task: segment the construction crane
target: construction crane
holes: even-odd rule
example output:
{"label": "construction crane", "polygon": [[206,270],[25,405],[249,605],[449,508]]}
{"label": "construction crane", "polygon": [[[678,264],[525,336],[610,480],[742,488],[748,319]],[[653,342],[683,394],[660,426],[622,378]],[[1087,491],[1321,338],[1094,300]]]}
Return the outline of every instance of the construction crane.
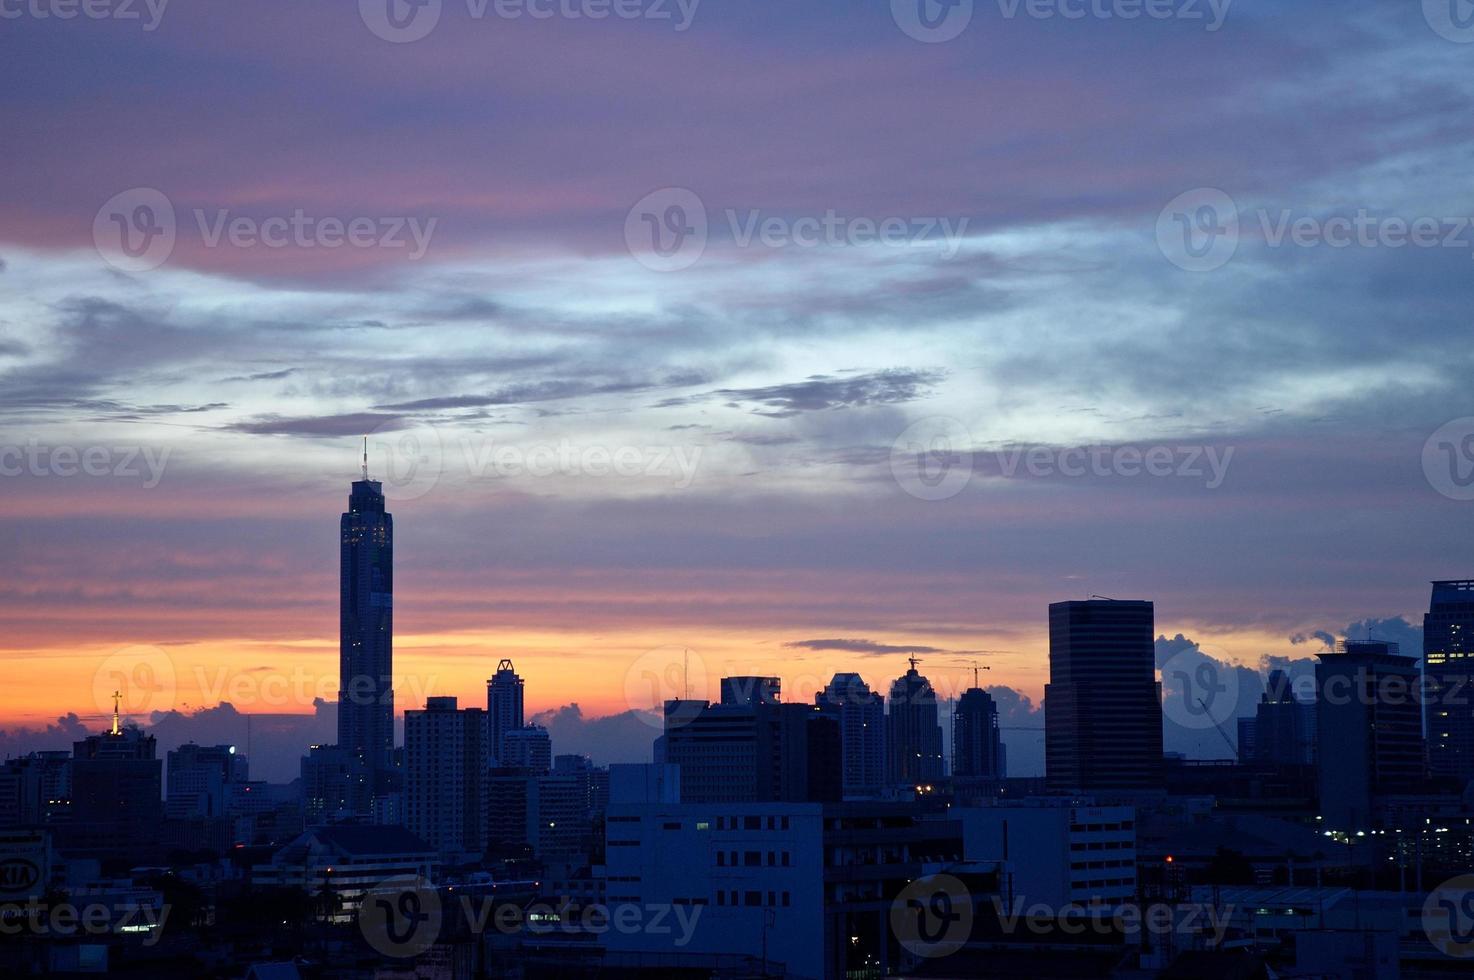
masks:
{"label": "construction crane", "polygon": [[1238,758],[1238,751],[1236,746],[1224,728],[1220,723],[1213,719],[1208,707],[1202,698],[1197,698],[1198,703],[1214,726],[1224,740],[1230,750],[1231,758]]}

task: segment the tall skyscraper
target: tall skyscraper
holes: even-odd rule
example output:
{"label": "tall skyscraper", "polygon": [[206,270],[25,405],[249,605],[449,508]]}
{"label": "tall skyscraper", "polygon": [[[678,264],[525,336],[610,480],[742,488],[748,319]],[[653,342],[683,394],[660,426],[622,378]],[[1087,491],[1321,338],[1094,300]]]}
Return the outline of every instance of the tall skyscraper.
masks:
{"label": "tall skyscraper", "polygon": [[405,820],[408,830],[430,843],[446,856],[480,855],[486,847],[488,775],[485,741],[487,728],[484,712],[479,708],[459,709],[455,697],[430,697],[424,710],[405,711]]}
{"label": "tall skyscraper", "polygon": [[1434,581],[1430,608],[1424,619],[1424,665],[1429,761],[1432,774],[1465,783],[1474,779],[1474,580]]}
{"label": "tall skyscraper", "polygon": [[1350,831],[1373,828],[1377,822],[1377,805],[1381,795],[1414,792],[1425,774],[1418,668],[1415,658],[1400,656],[1398,644],[1384,641],[1345,642],[1343,652],[1320,655],[1316,666],[1318,758],[1321,812],[1326,830]]}
{"label": "tall skyscraper", "polygon": [[938,720],[938,702],[933,688],[928,679],[918,673],[916,660],[912,658],[908,672],[893,683],[887,705],[886,732],[888,759],[888,781],[895,785],[912,786],[934,782],[944,776],[943,735]]}
{"label": "tall skyscraper", "polygon": [[487,716],[489,749],[495,761],[500,761],[503,753],[503,740],[508,731],[524,728],[524,681],[515,672],[511,659],[502,659],[494,676],[487,681]]}
{"label": "tall skyscraper", "polygon": [[340,559],[340,680],[338,716],[338,746],[362,761],[374,796],[386,791],[392,770],[394,709],[392,683],[393,520],[386,510],[381,482],[369,480],[366,451],[362,479],[352,484],[348,511],[341,516]]}
{"label": "tall skyscraper", "polygon": [[1159,683],[1156,678],[1154,644],[1154,606],[1150,601],[1093,599],[1052,603],[1049,607],[1050,677],[1045,692],[1046,780],[1052,792],[1068,793],[1119,790],[1157,790],[1163,779],[1163,725]]}
{"label": "tall skyscraper", "polygon": [[156,739],[137,728],[123,726],[116,708],[111,730],[74,742],[71,770],[71,810],[61,838],[66,847],[85,853],[122,856],[139,861],[159,847],[159,827],[163,817],[162,784],[162,761],[156,758]]}
{"label": "tall skyscraper", "polygon": [[816,694],[815,703],[822,714],[839,722],[842,758],[842,789],[846,796],[878,795],[885,786],[886,757],[884,697],[872,691],[858,673],[835,673],[826,689]]}
{"label": "tall skyscraper", "polygon": [[973,687],[964,692],[956,704],[953,722],[953,740],[952,773],[954,777],[964,779],[997,779],[1006,776],[1005,750],[1001,738],[997,707],[991,695],[981,688]]}

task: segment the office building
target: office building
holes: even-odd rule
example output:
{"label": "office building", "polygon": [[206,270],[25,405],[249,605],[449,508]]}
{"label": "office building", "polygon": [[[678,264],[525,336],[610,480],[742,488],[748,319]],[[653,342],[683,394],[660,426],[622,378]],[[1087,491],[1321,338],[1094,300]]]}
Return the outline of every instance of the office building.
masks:
{"label": "office building", "polygon": [[1308,765],[1314,763],[1316,747],[1315,702],[1299,700],[1293,691],[1289,676],[1284,670],[1274,670],[1269,673],[1266,687],[1253,717],[1238,719],[1238,754],[1241,762],[1259,762],[1278,765]]}
{"label": "office building", "polygon": [[912,658],[908,672],[893,683],[887,704],[886,741],[888,756],[887,777],[892,786],[911,787],[933,784],[944,776],[943,737],[940,725],[937,699],[929,680],[917,672],[918,661]]}
{"label": "office building", "polygon": [[304,818],[307,827],[341,821],[363,813],[370,804],[369,779],[366,768],[357,755],[336,745],[320,746],[309,747],[309,754],[302,758],[301,766]]}
{"label": "office building", "polygon": [[71,794],[70,812],[61,837],[67,849],[108,857],[126,857],[136,860],[157,853],[159,841],[158,829],[163,817],[162,782],[162,760],[156,759],[156,739],[133,727],[123,727],[116,709],[111,730],[75,742],[70,766]]}
{"label": "office building", "polygon": [[227,788],[230,784],[248,781],[248,761],[231,745],[202,746],[188,743],[166,754],[167,799],[165,806],[166,816],[172,819],[198,819],[221,818],[226,816]]}
{"label": "office building", "polygon": [[479,708],[459,709],[455,697],[430,697],[424,710],[405,711],[404,811],[406,827],[449,859],[480,856],[485,849],[488,779],[485,712]]}
{"label": "office building", "polygon": [[815,704],[823,714],[839,724],[842,761],[842,790],[845,797],[877,796],[884,790],[886,778],[886,733],[884,697],[871,690],[858,673],[836,673],[824,690],[815,695]]}
{"label": "office building", "polygon": [[1049,608],[1049,681],[1045,688],[1046,780],[1052,792],[1069,793],[1100,791],[1156,791],[1162,788],[1163,755],[1160,686],[1156,678],[1154,644],[1154,607],[1150,601],[1095,599],[1052,603]]}
{"label": "office building", "polygon": [[1423,644],[1429,767],[1433,775],[1453,780],[1461,787],[1474,780],[1474,580],[1434,581],[1429,611],[1424,618]]}
{"label": "office building", "polygon": [[552,768],[552,745],[550,735],[544,727],[533,724],[506,731],[502,737],[500,761],[501,767],[519,769],[539,775],[547,774]]}
{"label": "office building", "polygon": [[1384,641],[1346,642],[1341,652],[1320,655],[1316,666],[1318,759],[1321,813],[1326,829],[1349,832],[1374,828],[1378,822],[1377,808],[1382,796],[1416,791],[1424,776],[1424,749],[1417,660],[1399,655],[1398,644]]}
{"label": "office building", "polygon": [[1137,890],[1136,815],[1131,806],[1072,806],[1066,801],[1039,799],[1009,805],[956,808],[951,814],[962,822],[968,861],[1003,861],[1013,897],[1026,906],[1038,903],[1057,909],[1076,904],[1121,904],[1133,900]]}

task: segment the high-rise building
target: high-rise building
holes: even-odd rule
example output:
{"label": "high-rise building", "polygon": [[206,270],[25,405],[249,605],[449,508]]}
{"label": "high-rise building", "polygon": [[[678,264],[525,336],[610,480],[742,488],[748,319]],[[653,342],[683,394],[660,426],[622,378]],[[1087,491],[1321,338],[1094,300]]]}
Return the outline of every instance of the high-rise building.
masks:
{"label": "high-rise building", "polygon": [[5,760],[0,766],[0,828],[39,827],[67,820],[69,815],[71,791],[71,754],[64,750],[31,752],[25,756]]}
{"label": "high-rise building", "polygon": [[[367,772],[372,797],[389,791],[393,770],[394,707],[392,681],[393,520],[386,508],[381,482],[369,480],[366,452],[362,480],[353,482],[348,509],[340,519],[340,676],[338,718],[338,746],[361,760]],[[365,801],[355,801],[358,810]]]}
{"label": "high-rise building", "polygon": [[167,799],[165,808],[166,816],[173,819],[210,818],[224,818],[226,814],[227,788],[230,784],[248,781],[248,764],[245,756],[236,752],[235,745],[202,746],[188,743],[166,754]]}
{"label": "high-rise building", "polygon": [[942,730],[938,722],[938,702],[933,688],[928,679],[918,673],[916,660],[912,658],[908,672],[893,683],[887,705],[886,734],[888,757],[888,781],[895,785],[912,786],[931,783],[942,778],[944,774]]}
{"label": "high-rise building", "polygon": [[155,736],[143,734],[138,728],[122,726],[116,710],[111,730],[74,742],[71,770],[71,800],[70,813],[63,837],[66,847],[80,852],[125,857],[144,863],[143,857],[158,848],[158,829],[163,817],[162,784],[162,760],[157,759]]}
{"label": "high-rise building", "polygon": [[840,730],[838,723],[807,704],[783,704],[759,698],[733,704],[710,704],[704,701],[669,701],[665,703],[664,762],[681,767],[681,799],[685,802],[838,801],[842,795]]}
{"label": "high-rise building", "polygon": [[815,704],[826,717],[832,718],[839,724],[842,756],[842,788],[845,796],[871,796],[880,794],[884,788],[886,768],[885,715],[884,698],[878,692],[873,692],[858,673],[836,673],[824,690],[816,694]]}
{"label": "high-rise building", "polygon": [[405,711],[405,824],[412,833],[434,845],[441,854],[449,856],[480,855],[486,847],[488,773],[485,741],[487,728],[484,712],[479,708],[459,709],[456,697],[430,697],[424,710]]}
{"label": "high-rise building", "polygon": [[1156,677],[1154,643],[1154,607],[1150,601],[1095,599],[1052,603],[1049,607],[1050,675],[1045,692],[1046,777],[1051,792],[1158,790],[1163,782],[1163,725],[1159,683]]}
{"label": "high-rise building", "polygon": [[539,776],[548,773],[552,766],[552,743],[548,731],[540,725],[531,724],[505,732],[502,739],[500,760],[502,767],[525,770]]}
{"label": "high-rise building", "polygon": [[313,745],[301,762],[304,821],[308,827],[336,822],[365,812],[368,784],[367,771],[361,759],[353,753],[336,745]]}
{"label": "high-rise building", "polygon": [[953,740],[952,773],[955,778],[968,779],[1000,779],[1006,776],[1005,749],[1001,739],[997,707],[991,695],[981,688],[973,687],[964,692],[956,704],[953,720]]}
{"label": "high-rise building", "polygon": [[1416,791],[1424,775],[1424,750],[1417,659],[1400,655],[1397,643],[1383,641],[1345,642],[1343,652],[1320,655],[1316,666],[1318,759],[1321,812],[1326,830],[1355,831],[1375,827],[1380,796]]}
{"label": "high-rise building", "polygon": [[1433,775],[1456,780],[1463,785],[1474,779],[1474,580],[1433,581],[1430,608],[1424,619],[1424,665],[1429,764]]}
{"label": "high-rise building", "polygon": [[502,659],[494,676],[487,681],[487,718],[489,747],[495,761],[500,762],[504,737],[508,731],[524,728],[524,681],[516,673],[511,659]]}
{"label": "high-rise building", "polygon": [[781,679],[777,677],[763,676],[734,676],[720,678],[721,704],[729,706],[746,706],[754,704],[775,704],[781,702]]}
{"label": "high-rise building", "polygon": [[1288,674],[1280,669],[1269,673],[1266,689],[1252,718],[1240,718],[1238,722],[1240,760],[1288,765],[1309,765],[1315,761],[1315,706],[1313,702],[1299,700],[1293,691]]}

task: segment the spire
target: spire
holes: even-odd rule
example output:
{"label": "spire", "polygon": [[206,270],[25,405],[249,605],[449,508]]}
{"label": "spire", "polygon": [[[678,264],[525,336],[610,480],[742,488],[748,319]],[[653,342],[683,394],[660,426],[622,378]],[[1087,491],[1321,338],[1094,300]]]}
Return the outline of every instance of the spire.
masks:
{"label": "spire", "polygon": [[363,438],[362,473],[363,481],[367,482],[369,480],[368,465],[367,438],[366,434]]}
{"label": "spire", "polygon": [[112,726],[110,734],[116,736],[121,735],[120,716],[120,711],[121,693],[116,689],[113,696],[114,702],[114,709]]}

